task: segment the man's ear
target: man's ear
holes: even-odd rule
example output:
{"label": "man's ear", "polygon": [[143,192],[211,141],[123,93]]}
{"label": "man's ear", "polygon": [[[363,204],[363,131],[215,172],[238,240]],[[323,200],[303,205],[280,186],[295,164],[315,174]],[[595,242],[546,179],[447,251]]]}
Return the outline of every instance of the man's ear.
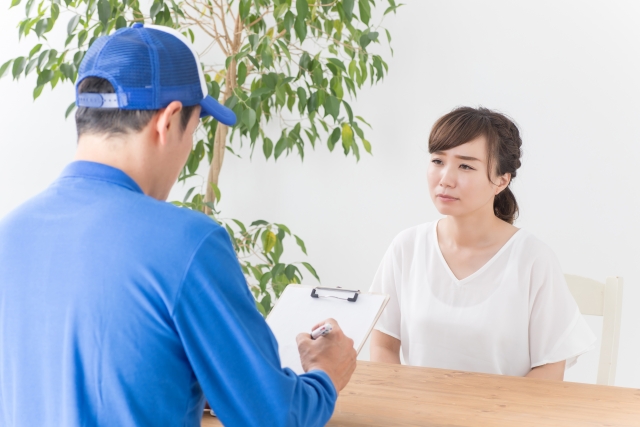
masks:
{"label": "man's ear", "polygon": [[156,130],[158,133],[160,145],[166,145],[169,141],[169,136],[174,132],[179,132],[181,119],[180,114],[183,107],[181,102],[177,101],[173,101],[165,108],[158,112],[158,118],[156,124]]}
{"label": "man's ear", "polygon": [[505,173],[505,174],[498,177],[498,180],[496,184],[496,191],[495,195],[497,195],[505,189],[509,184],[511,180],[511,174],[509,173]]}

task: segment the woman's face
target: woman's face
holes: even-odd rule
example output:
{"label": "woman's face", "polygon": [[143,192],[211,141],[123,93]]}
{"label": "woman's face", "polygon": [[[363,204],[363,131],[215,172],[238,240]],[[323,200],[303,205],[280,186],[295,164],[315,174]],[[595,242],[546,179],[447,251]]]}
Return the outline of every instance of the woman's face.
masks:
{"label": "woman's face", "polygon": [[488,179],[487,141],[483,135],[463,144],[445,151],[431,153],[431,162],[428,169],[428,182],[430,195],[435,206],[441,214],[457,217],[461,217],[488,210],[493,216],[493,203],[495,196],[508,185],[510,178],[510,173],[499,177],[495,173],[491,174],[493,182]]}

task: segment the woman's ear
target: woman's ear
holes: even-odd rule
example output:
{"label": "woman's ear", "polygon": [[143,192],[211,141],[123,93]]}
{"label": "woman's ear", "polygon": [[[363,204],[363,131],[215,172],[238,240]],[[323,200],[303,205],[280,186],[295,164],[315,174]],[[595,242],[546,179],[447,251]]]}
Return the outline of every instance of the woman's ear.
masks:
{"label": "woman's ear", "polygon": [[510,173],[506,173],[498,177],[496,184],[495,193],[495,195],[497,195],[505,189],[509,184],[511,180],[511,175]]}

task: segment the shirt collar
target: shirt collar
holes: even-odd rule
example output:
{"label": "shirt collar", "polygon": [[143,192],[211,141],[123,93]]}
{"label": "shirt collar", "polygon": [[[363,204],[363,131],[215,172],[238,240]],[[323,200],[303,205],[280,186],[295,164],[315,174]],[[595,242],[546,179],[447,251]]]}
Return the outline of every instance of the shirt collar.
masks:
{"label": "shirt collar", "polygon": [[91,179],[109,182],[126,188],[132,191],[143,194],[142,190],[134,180],[121,170],[101,163],[86,161],[74,161],[65,167],[60,178],[77,177],[87,179]]}

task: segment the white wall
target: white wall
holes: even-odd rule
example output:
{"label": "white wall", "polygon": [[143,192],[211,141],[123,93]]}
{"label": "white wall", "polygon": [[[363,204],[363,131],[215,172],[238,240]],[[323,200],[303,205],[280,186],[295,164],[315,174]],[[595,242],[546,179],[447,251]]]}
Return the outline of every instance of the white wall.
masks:
{"label": "white wall", "polygon": [[[404,228],[439,217],[428,198],[425,175],[427,165],[426,142],[432,122],[457,105],[487,106],[509,114],[520,124],[524,139],[524,161],[514,185],[522,211],[517,224],[537,235],[556,251],[566,271],[604,281],[611,274],[625,278],[625,289],[617,385],[640,388],[640,340],[636,327],[640,322],[640,280],[639,219],[640,149],[640,44],[640,2],[630,1],[441,1],[405,0],[408,4],[386,22],[394,38],[395,57],[389,58],[390,74],[382,86],[365,91],[353,106],[375,126],[369,133],[375,156],[365,156],[359,164],[321,146],[302,163],[295,157],[266,162],[257,153],[252,161],[227,156],[220,184],[223,192],[221,205],[225,216],[248,220],[260,218],[285,223],[306,240],[311,262],[317,267],[324,284],[367,288],[382,256],[393,236]],[[15,84],[7,79],[0,80],[1,110],[4,137],[0,145],[0,216],[45,187],[72,157],[75,141],[73,124],[63,120],[63,111],[74,96],[70,87],[46,93],[34,104],[31,99],[32,82]],[[27,50],[31,45],[17,45],[15,24],[21,13],[0,12],[0,62]],[[572,380],[594,382],[597,352],[591,352],[567,377]],[[596,331],[601,327],[597,320],[588,319]],[[177,196],[185,190],[177,187],[173,193]]]}

